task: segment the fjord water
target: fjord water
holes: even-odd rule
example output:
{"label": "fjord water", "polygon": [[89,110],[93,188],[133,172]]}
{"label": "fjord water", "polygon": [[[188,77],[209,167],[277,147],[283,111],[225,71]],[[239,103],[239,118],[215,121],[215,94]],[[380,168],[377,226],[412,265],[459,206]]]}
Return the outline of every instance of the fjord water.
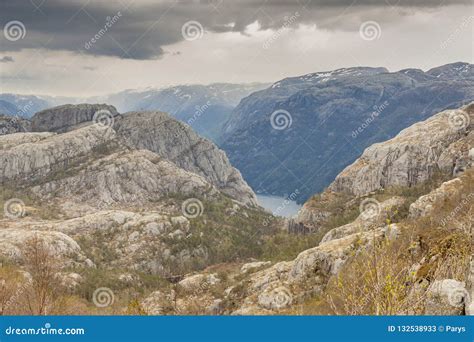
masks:
{"label": "fjord water", "polygon": [[298,204],[294,201],[290,200],[285,197],[275,196],[271,195],[257,194],[258,203],[265,209],[273,213],[278,216],[287,217],[292,217],[297,214],[302,205]]}

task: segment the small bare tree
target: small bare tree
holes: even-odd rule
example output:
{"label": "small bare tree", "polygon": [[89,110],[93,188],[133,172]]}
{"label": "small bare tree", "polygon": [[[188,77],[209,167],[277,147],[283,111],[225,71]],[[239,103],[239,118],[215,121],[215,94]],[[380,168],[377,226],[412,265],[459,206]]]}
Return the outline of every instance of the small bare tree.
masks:
{"label": "small bare tree", "polygon": [[29,291],[26,291],[26,300],[29,313],[33,315],[44,315],[48,314],[48,308],[53,303],[55,295],[55,289],[57,289],[57,280],[55,276],[59,268],[59,259],[53,255],[43,241],[36,236],[27,241],[24,256],[25,268],[31,277],[31,283]]}

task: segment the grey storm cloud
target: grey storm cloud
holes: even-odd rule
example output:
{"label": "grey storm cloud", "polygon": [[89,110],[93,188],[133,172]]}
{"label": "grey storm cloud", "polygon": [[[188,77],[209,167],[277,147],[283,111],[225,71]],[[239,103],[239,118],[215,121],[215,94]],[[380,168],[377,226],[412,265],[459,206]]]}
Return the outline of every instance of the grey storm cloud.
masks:
{"label": "grey storm cloud", "polygon": [[447,5],[462,4],[471,4],[471,0],[375,0],[286,0],[242,0],[238,1],[222,0],[157,1],[147,0],[114,0],[98,2],[83,0],[34,0],[28,1],[4,0],[0,5],[0,19],[3,26],[13,21],[20,21],[27,31],[23,38],[14,41],[6,39],[3,34],[0,39],[0,51],[16,51],[27,48],[72,51],[100,56],[112,56],[135,59],[151,59],[158,58],[164,54],[163,47],[183,40],[182,31],[183,24],[191,20],[198,21],[207,32],[244,32],[246,27],[257,20],[263,29],[279,29],[288,17],[298,12],[298,22],[294,25],[305,24],[313,24],[332,30],[358,30],[358,24],[368,10],[379,10],[378,22],[389,22],[398,16],[405,10],[414,8],[421,10]]}

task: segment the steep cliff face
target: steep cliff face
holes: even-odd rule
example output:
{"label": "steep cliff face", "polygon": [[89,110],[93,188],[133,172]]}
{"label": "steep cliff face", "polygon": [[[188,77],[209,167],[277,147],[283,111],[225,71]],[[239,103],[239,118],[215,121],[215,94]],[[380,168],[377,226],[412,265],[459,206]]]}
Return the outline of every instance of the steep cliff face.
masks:
{"label": "steep cliff face", "polygon": [[284,79],[261,91],[256,92],[243,99],[235,109],[226,126],[226,134],[219,146],[226,152],[232,164],[241,171],[244,178],[256,191],[284,196],[299,188],[301,195],[298,200],[303,201],[326,188],[343,169],[359,157],[360,152],[375,143],[392,138],[402,130],[445,109],[456,108],[474,100],[474,65],[465,63],[454,63],[427,72],[411,69],[390,72],[382,68],[349,68],[311,74]]}
{"label": "steep cliff face", "polygon": [[[81,141],[77,141],[77,148],[70,146],[63,149],[70,150],[69,155],[63,157],[71,159],[73,154],[82,155],[92,148],[96,148],[107,141],[116,145],[121,144],[131,149],[146,149],[175,164],[182,169],[200,175],[224,193],[237,200],[250,205],[257,205],[256,196],[252,190],[243,179],[239,171],[233,168],[224,152],[218,149],[212,142],[199,136],[188,126],[161,112],[131,112],[120,116],[113,106],[98,104],[82,104],[78,105],[64,105],[42,111],[34,115],[31,126],[33,131],[44,131],[60,133],[78,129],[95,124],[91,130],[99,132],[99,141],[94,137],[81,148]],[[62,154],[57,151],[50,151],[55,155],[48,159],[47,163],[53,163],[62,158]],[[73,134],[59,137],[68,143]],[[46,149],[44,143],[39,149]],[[44,163],[40,160],[37,164]],[[82,134],[87,131],[81,130]],[[39,166],[35,165],[32,170]],[[26,164],[27,169],[31,168]]]}
{"label": "steep cliff face", "polygon": [[454,175],[471,165],[472,161],[469,152],[474,144],[474,102],[469,105],[455,110],[448,110],[435,115],[429,119],[415,124],[401,132],[391,140],[375,144],[366,149],[360,158],[341,172],[330,186],[329,190],[339,192],[345,192],[356,195],[362,195],[372,191],[392,186],[412,186],[429,179],[434,173],[439,172],[450,175]]}
{"label": "steep cliff face", "polygon": [[90,122],[94,119],[95,114],[101,111],[105,111],[105,114],[114,117],[118,115],[117,110],[112,106],[104,104],[87,104],[71,105],[67,104],[43,110],[34,115],[31,120],[31,130],[37,132],[47,131],[54,132],[64,132],[73,128],[74,126]]}
{"label": "steep cliff face", "polygon": [[257,205],[256,196],[243,179],[239,171],[233,168],[224,152],[216,147],[212,142],[199,136],[188,126],[172,118],[168,114],[160,112],[131,112],[125,114],[118,119],[114,127],[120,139],[129,147],[139,149],[147,149],[172,162],[185,170],[201,175],[223,192],[236,199],[245,203],[253,205]]}

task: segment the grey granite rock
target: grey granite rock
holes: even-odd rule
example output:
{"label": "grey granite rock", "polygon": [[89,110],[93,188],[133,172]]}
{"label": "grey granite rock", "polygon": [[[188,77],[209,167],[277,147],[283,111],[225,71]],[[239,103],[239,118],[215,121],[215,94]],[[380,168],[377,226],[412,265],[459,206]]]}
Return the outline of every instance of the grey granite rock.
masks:
{"label": "grey granite rock", "polygon": [[[448,110],[437,114],[427,120],[417,123],[402,131],[394,138],[384,142],[375,144],[366,149],[360,158],[341,172],[330,186],[329,189],[333,191],[345,192],[356,195],[362,195],[372,191],[391,186],[411,186],[430,179],[434,173],[440,171],[449,175],[457,173],[471,164],[469,152],[474,142],[474,103],[455,110]],[[460,126],[455,125],[457,119]]]}
{"label": "grey granite rock", "polygon": [[81,124],[92,122],[95,114],[100,111],[107,111],[114,117],[118,115],[117,110],[112,106],[104,104],[81,104],[75,105],[67,104],[43,110],[35,114],[32,118],[31,129],[37,132],[45,131],[56,132],[64,132],[70,130],[75,126]]}
{"label": "grey granite rock", "polygon": [[31,122],[25,119],[13,116],[9,116],[0,114],[0,135],[2,135],[20,132],[27,132],[31,130]]}
{"label": "grey granite rock", "polygon": [[132,148],[141,149],[147,149],[172,162],[183,169],[202,176],[226,194],[241,202],[252,205],[257,205],[256,196],[252,190],[243,179],[239,171],[233,168],[224,152],[208,140],[199,136],[188,126],[172,118],[164,112],[131,112],[125,114],[118,119],[115,126],[119,138]]}

